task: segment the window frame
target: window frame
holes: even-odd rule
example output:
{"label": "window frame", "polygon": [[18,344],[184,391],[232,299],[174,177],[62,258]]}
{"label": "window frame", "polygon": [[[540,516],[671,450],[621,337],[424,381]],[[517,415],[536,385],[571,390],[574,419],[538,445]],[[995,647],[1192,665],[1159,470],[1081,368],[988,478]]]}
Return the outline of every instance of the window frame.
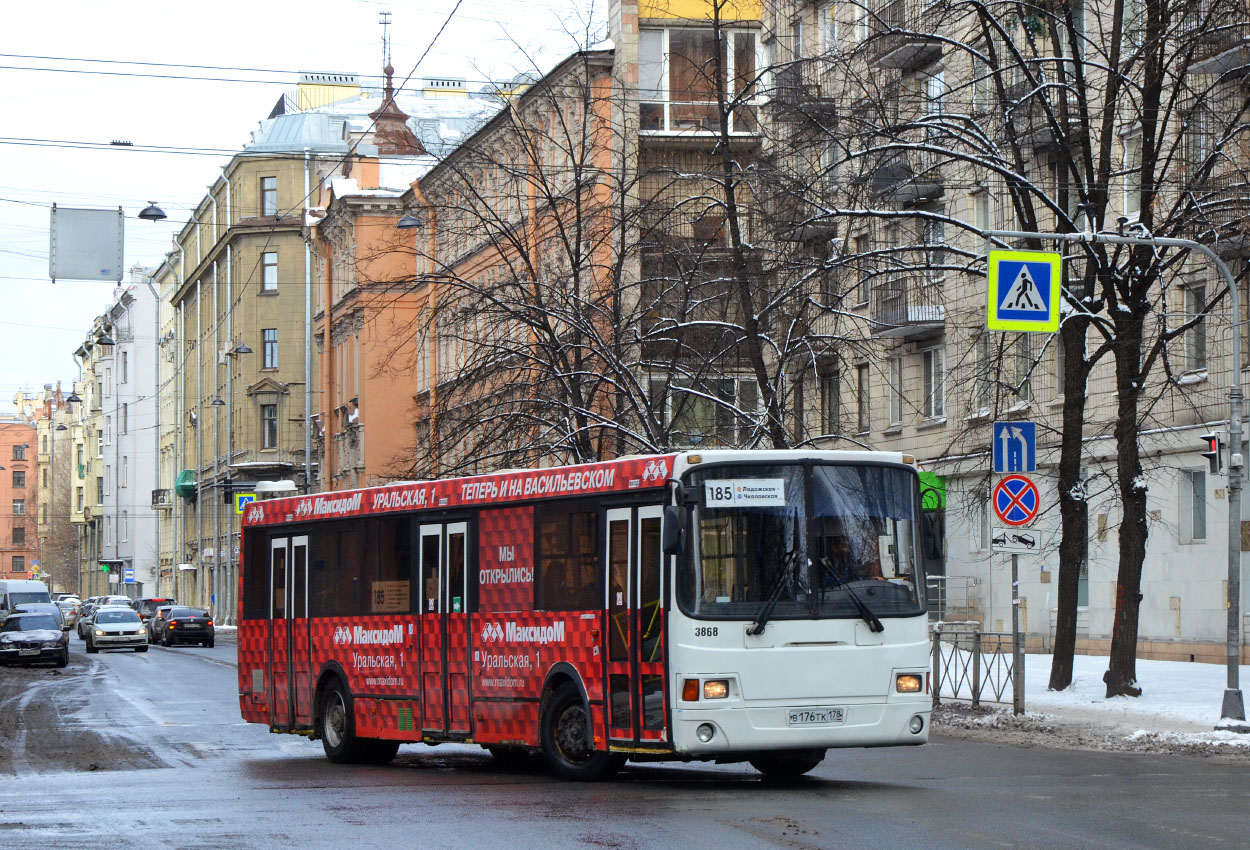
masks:
{"label": "window frame", "polygon": [[945,345],[941,344],[922,349],[921,354],[923,405],[924,418],[933,420],[946,418],[946,385],[947,377],[945,359]]}
{"label": "window frame", "polygon": [[[278,449],[278,404],[274,403],[260,403],[261,431],[261,449]],[[271,409],[272,417],[266,416]]]}
{"label": "window frame", "polygon": [[264,251],[261,255],[261,292],[276,292],[278,288],[278,251]]}
{"label": "window frame", "polygon": [[270,370],[274,370],[278,369],[278,328],[262,328],[262,369]]}
{"label": "window frame", "polygon": [[277,176],[260,176],[260,215],[265,216],[278,216],[277,188]]}
{"label": "window frame", "polygon": [[[644,43],[649,33],[659,33],[658,89],[644,88],[640,79],[638,105],[639,135],[690,135],[713,136],[719,129],[703,129],[699,127],[674,127],[672,105],[703,105],[715,109],[718,122],[719,104],[716,100],[674,100],[671,76],[671,37],[674,32],[704,32],[715,35],[713,28],[689,25],[639,27],[639,67],[641,76],[644,67],[657,63],[643,60]],[[737,106],[730,110],[728,125],[730,135],[755,136],[761,131],[757,110],[762,98],[759,78],[764,58],[762,49],[760,29],[755,27],[726,27],[721,29],[726,41],[724,68],[726,103],[738,102],[738,95],[734,94],[736,80],[735,51],[737,35],[748,34],[753,37],[754,70],[750,96],[743,98]],[[660,127],[644,128],[642,113],[646,107],[660,107],[659,113]],[[738,110],[750,110],[749,129],[737,129]],[[651,94],[659,94],[660,98],[647,97]]]}
{"label": "window frame", "polygon": [[1200,468],[1188,468],[1180,470],[1178,540],[1181,545],[1205,543],[1207,539],[1207,488],[1206,483],[1208,476],[1207,470]]}

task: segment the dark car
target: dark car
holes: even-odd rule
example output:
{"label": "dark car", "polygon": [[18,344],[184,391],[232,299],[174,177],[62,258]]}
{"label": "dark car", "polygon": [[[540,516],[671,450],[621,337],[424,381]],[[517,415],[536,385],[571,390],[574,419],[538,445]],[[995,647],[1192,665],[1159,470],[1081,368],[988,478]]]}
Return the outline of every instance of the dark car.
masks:
{"label": "dark car", "polygon": [[0,627],[0,661],[6,664],[19,663],[26,664],[42,661],[52,661],[59,667],[65,667],[68,662],[68,636],[52,614],[46,613],[15,613],[6,617]]}
{"label": "dark car", "polygon": [[198,643],[206,647],[214,647],[215,633],[212,619],[206,610],[179,606],[163,606],[158,609],[157,614],[151,621],[151,629],[154,642],[158,642],[165,646],[170,646],[180,643]]}
{"label": "dark car", "polygon": [[70,627],[66,622],[64,614],[60,607],[56,603],[46,602],[29,602],[16,605],[11,613],[42,613],[51,615],[56,619],[61,629],[67,631]]}
{"label": "dark car", "polygon": [[176,605],[176,600],[164,597],[142,597],[131,603],[133,608],[138,612],[142,621],[146,624],[160,606]]}

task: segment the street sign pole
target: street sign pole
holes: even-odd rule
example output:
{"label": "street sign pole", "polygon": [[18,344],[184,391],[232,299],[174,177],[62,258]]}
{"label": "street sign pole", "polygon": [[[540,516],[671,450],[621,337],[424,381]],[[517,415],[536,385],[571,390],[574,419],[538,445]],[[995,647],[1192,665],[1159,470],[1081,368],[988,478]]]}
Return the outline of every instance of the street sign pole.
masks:
{"label": "street sign pole", "polygon": [[1227,686],[1223,695],[1221,716],[1216,729],[1250,733],[1250,725],[1246,721],[1244,702],[1239,683],[1239,666],[1241,643],[1240,584],[1241,562],[1241,502],[1243,466],[1231,464],[1231,455],[1241,453],[1243,391],[1241,381],[1241,340],[1240,301],[1236,283],[1229,268],[1210,246],[1193,240],[1172,237],[1126,236],[1101,233],[1033,233],[1021,231],[984,230],[983,234],[989,244],[993,239],[1048,239],[1062,242],[1179,248],[1199,252],[1214,264],[1229,292],[1232,336],[1231,345],[1231,373],[1229,377],[1229,433],[1230,453],[1228,495],[1229,518],[1228,523],[1227,605],[1226,664]]}
{"label": "street sign pole", "polygon": [[1021,638],[1019,618],[1019,588],[1018,555],[1013,553],[1011,557],[1012,619],[1013,647],[1013,714],[1018,715],[1023,714],[1025,709],[1024,690],[1025,669],[1024,664],[1024,654]]}

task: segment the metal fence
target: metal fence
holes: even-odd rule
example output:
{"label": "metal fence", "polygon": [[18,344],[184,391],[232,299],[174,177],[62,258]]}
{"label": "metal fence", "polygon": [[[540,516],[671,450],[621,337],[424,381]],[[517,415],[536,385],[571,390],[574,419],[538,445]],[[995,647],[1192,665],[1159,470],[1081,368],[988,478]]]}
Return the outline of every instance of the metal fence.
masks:
{"label": "metal fence", "polygon": [[970,700],[973,707],[979,707],[981,700],[1012,703],[1014,694],[1013,636],[1007,632],[983,632],[973,623],[950,623],[938,622],[933,625],[932,656],[933,706],[938,707],[942,698]]}

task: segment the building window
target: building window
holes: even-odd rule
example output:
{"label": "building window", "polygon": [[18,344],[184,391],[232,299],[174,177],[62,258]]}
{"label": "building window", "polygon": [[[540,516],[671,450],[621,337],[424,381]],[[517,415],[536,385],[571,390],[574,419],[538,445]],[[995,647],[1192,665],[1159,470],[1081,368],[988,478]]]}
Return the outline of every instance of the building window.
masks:
{"label": "building window", "polygon": [[97,492],[97,504],[102,505],[104,501],[104,478],[96,478]]}
{"label": "building window", "polygon": [[1184,288],[1185,315],[1183,320],[1187,322],[1197,320],[1193,326],[1185,333],[1184,342],[1185,368],[1190,371],[1205,369],[1207,365],[1207,331],[1204,311],[1206,304],[1206,288],[1203,283]]}
{"label": "building window", "polygon": [[1206,539],[1206,471],[1201,469],[1181,470],[1180,481],[1180,540],[1182,544],[1202,541]]}
{"label": "building window", "polygon": [[894,426],[901,425],[903,416],[904,389],[903,382],[903,358],[897,355],[888,358],[887,365],[889,388],[889,425]]}
{"label": "building window", "polygon": [[1133,219],[1139,215],[1141,198],[1140,185],[1140,174],[1142,163],[1142,140],[1140,128],[1122,136],[1122,179],[1123,213]]}
{"label": "building window", "polygon": [[1022,402],[1031,400],[1031,373],[1033,362],[1031,336],[1028,332],[1017,334],[1014,347],[1014,365],[1015,371],[1014,382],[1017,398]]}
{"label": "building window", "polygon": [[[923,224],[922,238],[926,253],[925,284],[933,286],[941,284],[945,279],[946,250],[945,221],[933,219],[926,219]],[[939,209],[938,214],[943,214]]]}
{"label": "building window", "polygon": [[857,418],[857,432],[866,433],[871,430],[870,391],[870,384],[869,365],[860,363],[856,368],[856,396]]}
{"label": "building window", "polygon": [[128,540],[128,511],[122,511],[120,519],[120,527],[119,542]]}
{"label": "building window", "polygon": [[716,68],[721,65],[727,99],[747,101],[730,113],[729,132],[754,133],[759,128],[756,118],[758,34],[754,30],[740,29],[721,31],[732,48],[717,58],[716,33],[712,28],[639,29],[639,67],[640,130],[658,132],[714,132],[719,127]]}
{"label": "building window", "polygon": [[48,436],[44,434],[41,438],[41,453],[48,454]]}
{"label": "building window", "polygon": [[733,445],[748,441],[754,430],[760,408],[757,387],[753,378],[722,378],[708,381],[698,385],[682,380],[652,382],[652,399],[664,399],[659,408],[664,411],[670,435],[675,440],[693,445]]}
{"label": "building window", "polygon": [[971,403],[971,412],[973,416],[988,415],[991,403],[990,337],[988,333],[982,332],[974,341],[974,367],[975,371]]}
{"label": "building window", "polygon": [[821,428],[823,434],[841,434],[841,418],[840,374],[836,369],[828,373],[820,375],[819,384],[821,419]]}
{"label": "building window", "polygon": [[854,302],[858,304],[866,303],[869,299],[869,290],[871,279],[871,268],[867,259],[870,249],[869,237],[866,233],[853,237],[852,249],[856,257],[858,268],[858,277]]}
{"label": "building window", "polygon": [[262,255],[262,282],[261,291],[276,291],[278,284],[278,256],[277,252],[264,252]]}
{"label": "building window", "polygon": [[922,353],[923,385],[924,400],[923,411],[925,418],[940,418],[945,416],[945,351],[943,346],[926,349]]}
{"label": "building window", "polygon": [[25,499],[14,499],[12,505],[12,511],[14,516],[25,516],[25,508],[26,504]]}
{"label": "building window", "polygon": [[111,493],[111,485],[112,473],[111,466],[105,464],[104,473],[101,479],[103,489],[102,492],[106,494]]}
{"label": "building window", "polygon": [[112,421],[111,416],[105,418],[104,439],[106,445],[112,445],[112,437],[113,433],[112,426]]}
{"label": "building window", "polygon": [[12,485],[14,489],[25,489],[26,485],[26,473],[22,470],[14,470],[12,474]]}
{"label": "building window", "polygon": [[17,573],[26,573],[26,561],[24,556],[13,556],[12,561],[12,572]]}
{"label": "building window", "polygon": [[85,497],[84,487],[78,486],[76,489],[76,513],[82,513],[84,509]]}
{"label": "building window", "polygon": [[121,434],[128,434],[128,403],[123,403],[121,411]]}
{"label": "building window", "polygon": [[25,452],[27,447],[23,444],[21,445],[14,445],[12,448],[12,460],[26,460]]}
{"label": "building window", "polygon": [[124,456],[121,459],[120,475],[119,480],[119,488],[123,488],[128,487],[128,457]]}
{"label": "building window", "polygon": [[826,2],[817,7],[819,42],[819,49],[822,54],[836,54],[838,47],[838,31],[836,14],[837,4],[830,2]]}
{"label": "building window", "polygon": [[990,548],[990,516],[989,503],[990,495],[987,489],[980,488],[972,492],[970,532],[970,546],[973,551],[983,551]]}
{"label": "building window", "polygon": [[26,539],[26,528],[22,525],[17,525],[13,527],[12,534],[12,543],[15,545],[25,545]]}
{"label": "building window", "polygon": [[278,332],[276,328],[268,328],[262,330],[263,356],[263,361],[262,368],[267,369],[278,369]]}
{"label": "building window", "polygon": [[277,404],[265,404],[261,406],[262,426],[262,448],[269,449],[277,448],[278,442],[278,427]]}
{"label": "building window", "polygon": [[121,370],[120,383],[128,383],[128,352],[124,350],[121,354]]}
{"label": "building window", "polygon": [[267,177],[261,177],[261,215],[266,216],[276,216],[278,212],[277,187],[277,178],[272,176]]}

